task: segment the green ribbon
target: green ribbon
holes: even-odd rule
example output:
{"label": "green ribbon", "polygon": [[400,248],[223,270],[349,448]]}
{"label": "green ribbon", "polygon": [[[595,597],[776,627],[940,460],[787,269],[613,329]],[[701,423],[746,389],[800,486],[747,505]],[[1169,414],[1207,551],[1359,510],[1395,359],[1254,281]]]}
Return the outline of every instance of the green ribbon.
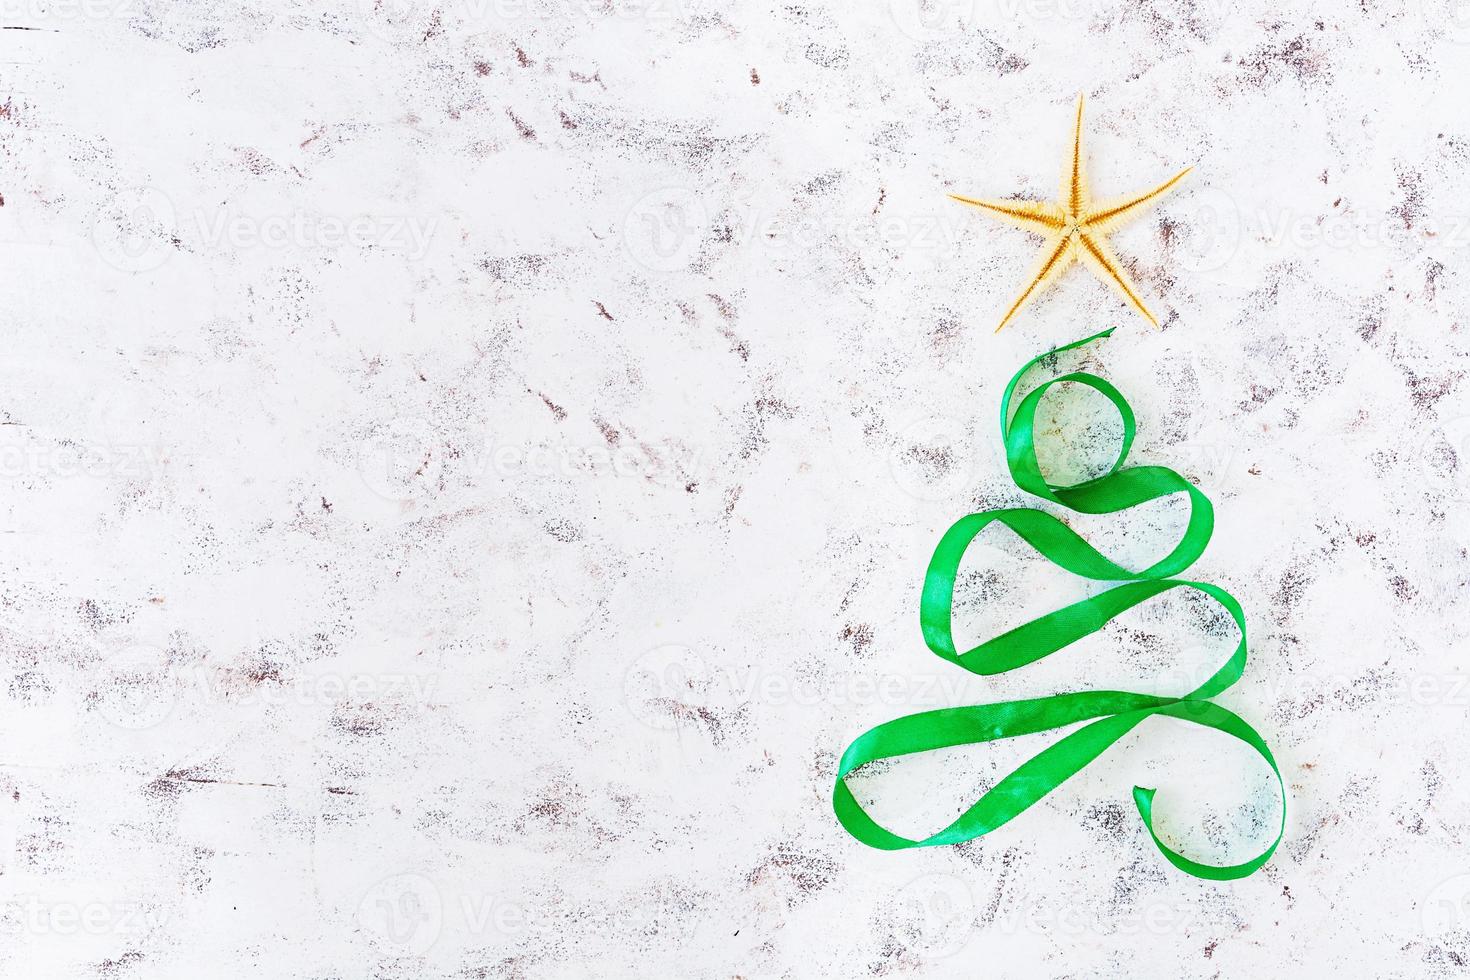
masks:
{"label": "green ribbon", "polygon": [[[992,676],[1035,662],[1102,628],[1111,618],[1161,593],[1181,588],[1202,592],[1220,604],[1239,627],[1240,640],[1226,663],[1192,692],[1177,698],[1119,691],[1085,691],[1032,699],[927,711],[881,724],[858,737],[841,756],[833,797],[834,812],[846,830],[865,844],[887,850],[960,843],[990,832],[1029,808],[1152,715],[1170,716],[1231,735],[1254,748],[1269,765],[1281,789],[1282,822],[1276,838],[1263,853],[1240,864],[1221,866],[1199,863],[1170,848],[1159,838],[1152,817],[1155,790],[1134,786],[1133,798],[1152,840],[1174,866],[1201,879],[1227,880],[1245,877],[1264,865],[1279,845],[1285,830],[1285,787],[1271,751],[1258,733],[1238,716],[1208,700],[1240,679],[1248,655],[1244,612],[1231,594],[1211,584],[1167,577],[1186,570],[1203,552],[1213,531],[1213,509],[1207,497],[1177,473],[1160,466],[1123,466],[1137,430],[1133,411],[1118,390],[1099,376],[1078,372],[1061,375],[1031,390],[1011,414],[1011,401],[1021,379],[1043,359],[1111,335],[1110,329],[1030,360],[1009,382],[1001,403],[1001,426],[1010,474],[1020,489],[1087,515],[1115,513],[1170,494],[1186,493],[1191,513],[1182,538],[1169,554],[1142,571],[1131,571],[1104,557],[1058,518],[1030,507],[993,510],[962,517],[942,538],[926,571],[920,611],[923,636],[932,653],[973,673]],[[927,751],[1059,729],[1084,721],[1092,722],[1062,738],[1005,776],[949,826],[920,841],[890,832],[873,820],[856,800],[844,779],[866,763]],[[961,653],[955,648],[951,627],[956,570],[968,545],[985,527],[997,522],[1011,529],[1051,562],[1081,577],[1125,583],[1039,618]],[[1067,382],[1088,386],[1106,397],[1122,416],[1123,436],[1118,457],[1104,475],[1072,486],[1054,486],[1041,475],[1034,444],[1035,413],[1049,388]]]}

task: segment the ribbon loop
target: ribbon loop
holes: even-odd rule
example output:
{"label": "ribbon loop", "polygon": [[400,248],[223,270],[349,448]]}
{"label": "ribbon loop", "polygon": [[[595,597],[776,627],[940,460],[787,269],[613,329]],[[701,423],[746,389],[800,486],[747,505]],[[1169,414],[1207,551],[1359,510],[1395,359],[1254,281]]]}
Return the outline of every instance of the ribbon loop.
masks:
{"label": "ribbon loop", "polygon": [[[1256,749],[1276,777],[1282,800],[1281,828],[1268,849],[1249,861],[1225,867],[1198,863],[1165,845],[1153,823],[1154,789],[1133,788],[1134,801],[1150,837],[1173,866],[1202,879],[1227,880],[1246,876],[1265,864],[1280,843],[1285,829],[1285,784],[1262,737],[1240,717],[1209,701],[1241,678],[1248,654],[1244,611],[1231,594],[1213,584],[1168,578],[1191,566],[1207,545],[1213,530],[1213,508],[1203,493],[1174,471],[1160,466],[1124,467],[1136,433],[1136,419],[1124,396],[1104,378],[1076,371],[1044,382],[1026,394],[1012,414],[1011,401],[1022,378],[1046,358],[1111,335],[1110,330],[1058,348],[1027,363],[1012,377],[1002,397],[1001,426],[1009,471],[1019,488],[1079,513],[1110,514],[1177,492],[1189,495],[1190,516],[1182,538],[1170,553],[1150,567],[1133,572],[1106,558],[1058,518],[1033,508],[1009,508],[961,517],[941,538],[926,572],[920,607],[921,628],[928,648],[939,657],[978,675],[995,675],[1038,661],[1097,631],[1122,612],[1167,591],[1186,587],[1206,594],[1227,612],[1240,631],[1232,656],[1195,690],[1176,697],[1117,691],[1082,691],[1042,698],[935,710],[899,718],[871,729],[848,746],[839,763],[833,799],[834,813],[851,835],[874,847],[891,850],[963,842],[990,832],[1032,806],[1152,715],[1174,717],[1231,735]],[[1069,727],[1087,721],[1009,773],[948,826],[923,840],[911,840],[880,827],[859,804],[844,780],[850,773],[869,762]],[[971,542],[992,522],[1006,525],[1049,561],[1081,577],[1124,583],[1031,621],[960,653],[952,636],[954,586],[959,565]],[[1103,475],[1071,486],[1051,485],[1041,473],[1035,450],[1035,413],[1043,396],[1053,385],[1081,383],[1104,395],[1119,412],[1124,431],[1116,461]]]}

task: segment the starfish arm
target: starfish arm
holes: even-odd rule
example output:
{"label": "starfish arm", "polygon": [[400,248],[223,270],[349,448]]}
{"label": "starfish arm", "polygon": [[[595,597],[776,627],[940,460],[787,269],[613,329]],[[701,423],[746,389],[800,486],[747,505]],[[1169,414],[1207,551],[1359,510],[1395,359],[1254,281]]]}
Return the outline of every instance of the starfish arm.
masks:
{"label": "starfish arm", "polygon": [[1084,156],[1083,129],[1084,96],[1079,93],[1076,106],[1076,113],[1070,164],[1063,173],[1061,184],[1061,202],[1066,214],[1075,218],[1080,216],[1088,200],[1089,192]]}
{"label": "starfish arm", "polygon": [[1086,264],[1156,328],[1158,324],[1156,317],[1148,310],[1139,297],[1137,289],[1128,278],[1115,254],[1105,240],[1089,232],[1079,234],[1079,253]]}
{"label": "starfish arm", "polygon": [[1174,188],[1193,168],[1189,167],[1158,186],[1146,192],[1120,197],[1092,205],[1086,219],[1087,230],[1095,236],[1101,237],[1139,216],[1150,206],[1155,203]]}
{"label": "starfish arm", "polygon": [[1033,272],[1029,283],[1008,310],[996,328],[996,333],[1005,327],[1027,303],[1041,292],[1076,260],[1077,247],[1074,236],[1066,235],[1052,238],[1048,242]]}
{"label": "starfish arm", "polygon": [[1049,237],[1053,236],[1062,229],[1064,222],[1060,208],[1050,203],[1025,200],[993,199],[975,199],[951,194],[952,199],[980,209],[991,216],[1015,227]]}

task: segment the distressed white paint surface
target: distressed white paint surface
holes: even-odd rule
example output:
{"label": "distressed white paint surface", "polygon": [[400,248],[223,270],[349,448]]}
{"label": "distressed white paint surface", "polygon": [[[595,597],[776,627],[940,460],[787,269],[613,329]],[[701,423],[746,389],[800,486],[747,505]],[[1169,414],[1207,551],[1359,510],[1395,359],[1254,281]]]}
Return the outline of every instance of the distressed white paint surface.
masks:
{"label": "distressed white paint surface", "polygon": [[[0,770],[0,973],[16,977],[648,977],[1457,975],[1470,955],[1465,598],[1470,407],[1466,403],[1470,28],[1445,0],[1353,4],[1006,2],[807,6],[456,0],[437,5],[25,0],[0,6],[0,310],[4,310]],[[1212,737],[1157,723],[991,838],[964,847],[885,855],[852,842],[830,817],[835,755],[865,727],[914,710],[1088,686],[1178,691],[1223,653],[1206,607],[1161,601],[1047,664],[993,680],[965,677],[926,652],[917,630],[918,579],[940,532],[965,511],[1019,501],[1001,466],[994,420],[1002,383],[1032,353],[1111,324],[1121,329],[1088,360],[1120,386],[1141,416],[1135,459],[1179,468],[1217,501],[1218,537],[1192,575],[1229,587],[1248,607],[1255,643],[1246,679],[1222,699],[1266,734],[1291,788],[1288,840],[1264,872],[1236,884],[1204,884],[1168,869],[1131,812],[1129,786],[1156,785],[1165,826],[1195,853],[1237,859],[1268,838],[1274,803],[1258,764]],[[1076,92],[1086,91],[1095,189],[1123,193],[1195,164],[1188,184],[1114,241],[1166,326],[1156,334],[1080,270],[999,335],[990,330],[1021,283],[1035,246],[944,195],[1053,194]],[[938,826],[1043,741],[912,760],[862,784],[881,815],[915,834]],[[967,564],[962,628],[977,640],[1080,595],[1079,587],[997,534]],[[1167,546],[1181,513],[1163,506],[1077,525],[1108,547],[1140,558]],[[1106,415],[1065,445],[1101,456]]]}

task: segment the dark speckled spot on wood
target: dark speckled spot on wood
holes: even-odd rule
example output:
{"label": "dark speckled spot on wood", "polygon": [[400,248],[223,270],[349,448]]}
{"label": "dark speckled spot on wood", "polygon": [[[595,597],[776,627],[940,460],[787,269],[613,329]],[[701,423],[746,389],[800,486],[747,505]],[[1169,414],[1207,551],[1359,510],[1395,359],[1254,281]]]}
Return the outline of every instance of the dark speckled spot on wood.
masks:
{"label": "dark speckled spot on wood", "polygon": [[556,421],[560,422],[565,420],[568,414],[565,408],[555,402],[543,393],[535,393],[552,414]]}
{"label": "dark speckled spot on wood", "polygon": [[874,639],[874,634],[871,625],[863,623],[845,625],[840,634],[840,639],[851,644],[854,654],[861,656],[865,656]]}
{"label": "dark speckled spot on wood", "polygon": [[536,132],[526,123],[511,109],[507,108],[506,112],[508,116],[514,123],[521,138],[527,141],[536,141]]}
{"label": "dark speckled spot on wood", "polygon": [[581,539],[583,532],[581,528],[564,518],[559,518],[542,525],[545,532],[558,541],[565,543],[570,543]]}
{"label": "dark speckled spot on wood", "polygon": [[618,446],[621,441],[621,433],[613,426],[597,416],[593,416],[593,420],[599,431],[607,444],[614,447]]}
{"label": "dark speckled spot on wood", "polygon": [[795,843],[780,843],[771,848],[766,857],[746,874],[747,885],[752,887],[769,881],[779,881],[789,886],[790,891],[786,899],[789,907],[795,907],[817,892],[827,887],[840,870],[838,863],[831,857],[823,853],[801,849]]}

